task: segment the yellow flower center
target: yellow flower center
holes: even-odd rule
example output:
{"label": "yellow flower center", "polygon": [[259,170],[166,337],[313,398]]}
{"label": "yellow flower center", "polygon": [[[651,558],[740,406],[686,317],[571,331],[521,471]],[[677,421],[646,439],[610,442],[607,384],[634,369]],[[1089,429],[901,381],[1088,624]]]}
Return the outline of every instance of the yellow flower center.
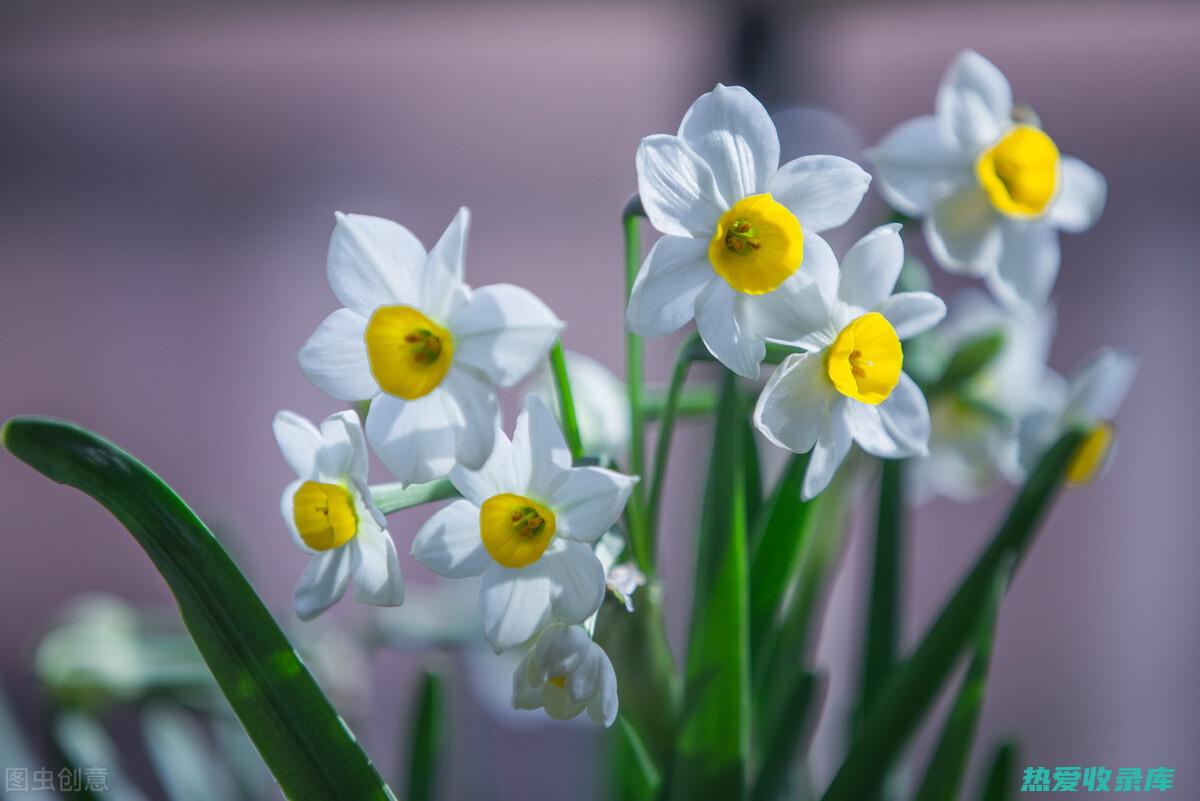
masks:
{"label": "yellow flower center", "polygon": [[493,559],[502,566],[513,568],[523,567],[538,561],[555,534],[556,522],[554,513],[542,505],[522,496],[505,493],[488,498],[481,506],[480,523],[482,542]]}
{"label": "yellow flower center", "polygon": [[1017,125],[998,142],[982,154],[976,162],[976,173],[979,181],[995,208],[1003,214],[1016,217],[1033,217],[1044,212],[1056,193],[1059,177],[1059,152],[1054,142],[1041,129],[1028,125]]}
{"label": "yellow flower center", "polygon": [[548,681],[560,689],[565,689],[566,676],[560,675],[549,677]]}
{"label": "yellow flower center", "polygon": [[1070,462],[1065,478],[1070,484],[1079,485],[1089,484],[1097,478],[1103,467],[1111,448],[1114,436],[1113,426],[1108,423],[1101,423],[1094,428],[1083,441]]}
{"label": "yellow flower center", "polygon": [[436,388],[446,376],[453,358],[454,344],[450,332],[413,307],[397,305],[379,307],[371,316],[365,331],[365,339],[371,372],[381,389],[388,394],[408,400],[413,400],[425,396]]}
{"label": "yellow flower center", "polygon": [[899,381],[903,358],[902,348],[897,334],[885,317],[877,312],[871,312],[854,320],[841,331],[827,352],[826,368],[829,379],[841,394],[870,405],[878,405],[888,398]]}
{"label": "yellow flower center", "polygon": [[774,200],[770,194],[759,194],[742,199],[720,217],[708,250],[709,259],[716,273],[738,292],[754,295],[770,293],[800,268],[803,258],[803,234],[800,223],[788,209]]}
{"label": "yellow flower center", "polygon": [[358,521],[351,495],[343,486],[306,480],[298,489],[293,498],[293,518],[302,540],[311,548],[318,551],[326,551],[343,545],[357,535]]}

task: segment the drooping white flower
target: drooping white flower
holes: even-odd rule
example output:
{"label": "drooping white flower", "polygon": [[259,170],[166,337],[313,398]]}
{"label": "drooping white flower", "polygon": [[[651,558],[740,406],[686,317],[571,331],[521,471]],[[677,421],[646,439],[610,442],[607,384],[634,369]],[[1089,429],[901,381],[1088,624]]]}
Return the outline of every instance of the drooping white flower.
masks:
{"label": "drooping white flower", "polygon": [[759,101],[743,88],[720,85],[694,102],[683,119],[677,135],[653,135],[642,140],[637,156],[640,198],[649,220],[662,234],[643,263],[632,292],[626,316],[627,328],[642,336],[659,337],[676,330],[693,318],[709,351],[728,368],[745,377],[757,377],[770,331],[755,323],[756,310],[762,300],[807,271],[825,269],[835,260],[819,232],[843,224],[856,210],[871,178],[853,162],[834,156],[805,156],[779,166],[779,142],[775,126]]}
{"label": "drooping white flower", "polygon": [[1042,407],[1022,420],[1019,431],[1019,456],[1022,469],[1029,472],[1050,446],[1072,426],[1085,426],[1093,429],[1072,464],[1067,476],[1068,481],[1078,484],[1088,483],[1104,471],[1115,453],[1115,431],[1111,423],[1132,385],[1137,368],[1137,359],[1131,353],[1111,348],[1102,348],[1069,377],[1066,391],[1055,397],[1048,397]]}
{"label": "drooping white flower", "polygon": [[1018,482],[1023,474],[1018,461],[1017,435],[1019,420],[1063,396],[1066,382],[1046,365],[1055,327],[1054,308],[1004,307],[976,288],[961,291],[951,302],[947,319],[933,332],[930,346],[948,357],[977,339],[997,333],[1002,339],[1000,349],[988,363],[958,389],[930,400],[932,427],[928,458],[914,462],[913,477],[916,494],[923,499],[935,494],[961,501],[972,500],[990,487],[997,475]]}
{"label": "drooping white flower", "polygon": [[495,432],[493,453],[477,472],[455,466],[449,478],[463,497],[437,512],[422,528],[413,542],[412,555],[434,572],[452,579],[483,574],[480,603],[486,636],[498,652],[522,644],[553,619],[569,624],[582,623],[598,609],[605,593],[605,572],[591,545],[618,520],[636,479],[597,467],[572,467],[569,450],[551,413],[539,399],[530,395],[517,422],[512,442],[500,431]]}
{"label": "drooping white flower", "polygon": [[937,93],[936,114],[908,120],[889,133],[869,155],[875,165],[884,197],[899,211],[925,220],[925,235],[936,258],[947,270],[984,277],[995,294],[1005,301],[1042,305],[1048,298],[1059,269],[1058,230],[1077,233],[1090,228],[1102,213],[1106,197],[1106,182],[1102,175],[1076,158],[1062,155],[1054,141],[1033,121],[1015,116],[1010,84],[991,62],[973,51],[963,51],[951,64]]}
{"label": "drooping white flower", "polygon": [[388,468],[404,483],[426,482],[444,475],[457,463],[477,468],[488,456],[500,411],[495,388],[512,386],[524,378],[547,353],[563,324],[529,291],[503,283],[473,290],[462,281],[469,214],[463,207],[429,253],[405,227],[377,217],[339,214],[330,245],[327,274],[335,295],[344,305],[321,324],[298,355],[301,368],[320,389],[344,401],[371,400],[366,426],[367,438]]}
{"label": "drooping white flower", "polygon": [[353,579],[355,601],[378,606],[399,606],[404,598],[404,585],[394,544],[386,529],[385,519],[372,501],[367,483],[368,452],[359,420],[352,411],[341,412],[323,420],[319,430],[305,418],[288,411],[280,411],[274,421],[274,432],[284,458],[299,477],[284,490],[280,510],[297,546],[312,557],[296,589],[293,601],[297,615],[306,621],[322,613],[340,599]]}
{"label": "drooping white flower", "polygon": [[551,718],[562,720],[572,719],[586,710],[592,720],[607,727],[615,721],[618,711],[617,681],[611,662],[602,648],[592,641],[582,626],[574,625],[551,624],[542,631],[534,645],[520,662],[513,675],[512,706],[517,709],[544,709]]}
{"label": "drooping white flower", "polygon": [[755,425],[772,443],[800,454],[812,450],[802,490],[803,498],[812,498],[827,486],[855,440],[867,453],[883,458],[903,458],[925,454],[930,434],[929,410],[920,388],[902,371],[903,353],[901,341],[935,326],[945,314],[945,303],[928,291],[891,294],[903,263],[903,248],[898,225],[885,225],[867,234],[847,252],[839,272],[835,263],[811,272],[807,283],[799,290],[776,293],[766,311],[786,333],[783,338],[810,352],[789,355],[771,377],[758,400],[754,414]]}
{"label": "drooping white flower", "polygon": [[[565,356],[583,448],[585,454],[601,458],[622,456],[628,447],[630,424],[628,397],[624,383],[599,361],[580,353],[566,350]],[[560,406],[554,379],[548,364],[539,369],[529,387],[529,392],[541,398],[557,417]]]}

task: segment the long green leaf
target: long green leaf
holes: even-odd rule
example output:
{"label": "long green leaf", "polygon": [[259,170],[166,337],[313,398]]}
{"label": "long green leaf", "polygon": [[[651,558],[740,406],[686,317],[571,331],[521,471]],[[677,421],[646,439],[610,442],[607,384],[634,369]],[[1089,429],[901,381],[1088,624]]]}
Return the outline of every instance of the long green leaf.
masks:
{"label": "long green leaf", "polygon": [[819,715],[814,713],[814,709],[819,710],[820,705],[812,702],[823,695],[827,686],[824,675],[800,670],[796,683],[782,708],[776,732],[765,742],[765,755],[754,784],[751,796],[752,801],[771,801],[780,797],[787,784],[788,776],[796,753],[804,748],[804,744],[813,734]]}
{"label": "long green leaf", "polygon": [[109,442],[72,424],[39,418],[15,418],[4,424],[2,442],[13,454],[54,481],[78,488],[100,502],[126,527],[151,558],[176,598],[183,620],[217,682],[286,795],[294,801],[327,801],[334,798],[389,799],[393,796],[261,602],[220,544],[178,496],[143,464]]}
{"label": "long green leaf", "polygon": [[409,728],[408,801],[429,801],[434,798],[443,751],[444,690],[442,677],[434,671],[427,671],[421,679],[415,695],[415,703]]}
{"label": "long green leaf", "polygon": [[737,801],[746,797],[749,747],[750,680],[749,676],[746,541],[742,406],[735,375],[725,373],[716,424],[701,530],[698,539],[696,573],[686,674],[684,711],[671,783],[672,797],[680,801],[708,798]]}
{"label": "long green leaf", "polygon": [[911,658],[895,672],[851,747],[850,752],[823,797],[824,801],[861,801],[874,793],[936,696],[961,653],[978,630],[987,610],[988,598],[998,574],[1026,550],[1062,484],[1065,473],[1086,433],[1075,429],[1064,435],[1044,456],[1021,491],[992,542],[944,608]]}
{"label": "long green leaf", "polygon": [[980,797],[982,801],[1008,801],[1012,796],[1012,790],[1017,780],[1017,748],[1015,742],[1007,741],[997,748],[988,771],[985,777]]}
{"label": "long green leaf", "polygon": [[636,729],[623,714],[618,720],[613,766],[614,770],[613,781],[616,797],[622,801],[653,801],[661,786],[661,775]]}
{"label": "long green leaf", "polygon": [[905,511],[903,461],[884,460],[881,471],[875,545],[873,557],[872,576],[863,658],[859,714],[865,719],[894,666],[898,655],[898,631],[900,618],[903,539]]}

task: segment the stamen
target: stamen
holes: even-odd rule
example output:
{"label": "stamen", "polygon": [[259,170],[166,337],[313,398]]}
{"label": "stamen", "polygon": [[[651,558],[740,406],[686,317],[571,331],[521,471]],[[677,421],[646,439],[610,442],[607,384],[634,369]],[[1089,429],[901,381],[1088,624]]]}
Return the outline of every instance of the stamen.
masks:
{"label": "stamen", "polygon": [[751,251],[758,251],[761,247],[761,243],[756,231],[749,222],[743,219],[737,219],[729,228],[725,237],[725,247],[736,254],[745,254]]}

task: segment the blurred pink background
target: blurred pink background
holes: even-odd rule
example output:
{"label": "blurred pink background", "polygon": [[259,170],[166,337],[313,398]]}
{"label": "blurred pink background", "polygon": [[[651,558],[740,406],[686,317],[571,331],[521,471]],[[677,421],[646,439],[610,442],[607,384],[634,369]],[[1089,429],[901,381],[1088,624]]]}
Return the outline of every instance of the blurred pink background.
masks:
{"label": "blurred pink background", "polygon": [[[1132,348],[1142,358],[1139,379],[1118,420],[1122,450],[1103,482],[1064,497],[1006,599],[975,761],[1001,736],[1019,736],[1022,764],[1177,768],[1175,798],[1200,797],[1195,755],[1200,749],[1200,604],[1196,433],[1192,418],[1200,376],[1190,365],[1200,326],[1193,308],[1200,291],[1196,142],[1200,140],[1200,7],[1132,2],[1088,7],[1065,3],[856,7],[765,17],[775,48],[750,73],[734,52],[735,12],[678,5],[458,6],[138,13],[70,19],[27,4],[0,13],[0,417],[36,412],[77,420],[122,444],[174,485],[230,546],[271,608],[288,617],[292,588],[304,565],[278,518],[278,492],[290,477],[271,436],[270,419],[282,407],[318,418],[340,408],[300,375],[294,353],[335,303],[323,274],[335,209],[399,219],[429,245],[461,204],[473,209],[467,278],[476,285],[508,280],[532,288],[569,322],[564,343],[622,371],[619,210],[635,186],[633,153],[641,135],[673,131],[691,100],[717,82],[756,81],[773,109],[820,104],[845,116],[869,144],[901,120],[930,111],[941,73],[956,50],[972,46],[997,63],[1065,149],[1104,171],[1111,189],[1105,215],[1092,233],[1064,239],[1054,366],[1067,372],[1101,344]],[[3,454],[0,487],[6,521],[0,569],[0,674],[31,729],[45,713],[29,668],[32,648],[65,600],[83,591],[108,591],[138,602],[169,604],[169,593],[136,544],[92,500],[52,485]],[[486,718],[461,691],[456,702],[456,754],[445,797],[510,799],[598,797],[604,769],[587,728],[513,730]],[[907,571],[907,642],[915,642],[1005,508],[999,495],[978,506],[935,503],[916,513]],[[856,534],[831,599],[819,657],[835,674],[816,753],[819,782],[836,766],[855,673],[866,559]],[[665,578],[675,645],[683,647],[694,505],[706,444],[704,425],[689,424],[678,444],[670,480]],[[373,670],[379,703],[362,740],[386,773],[396,773],[406,697],[421,657],[383,656]],[[397,515],[390,527],[403,554],[428,510]],[[651,376],[664,379],[674,349],[668,342],[651,344]],[[861,232],[883,214],[876,198],[850,224]],[[405,555],[405,577],[417,585],[429,575]],[[345,604],[334,613],[350,621],[359,612]]]}

